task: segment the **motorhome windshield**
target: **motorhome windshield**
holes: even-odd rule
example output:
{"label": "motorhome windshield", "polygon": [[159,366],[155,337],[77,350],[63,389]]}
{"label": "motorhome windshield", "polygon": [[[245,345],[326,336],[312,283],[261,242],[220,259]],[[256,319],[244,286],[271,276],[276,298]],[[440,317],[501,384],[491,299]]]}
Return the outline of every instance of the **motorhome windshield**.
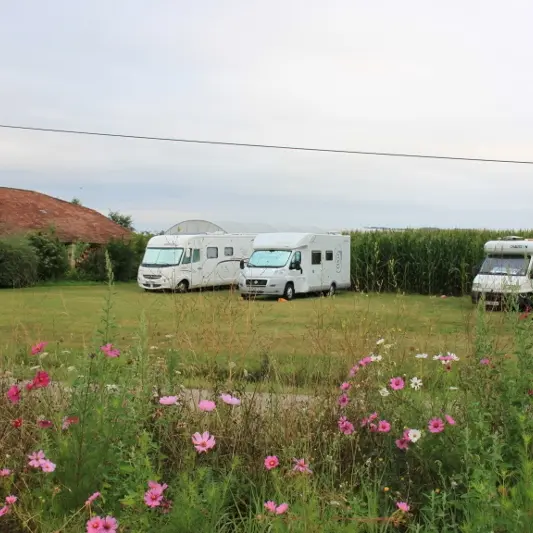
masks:
{"label": "motorhome windshield", "polygon": [[488,256],[484,261],[479,272],[480,274],[487,275],[501,275],[524,276],[526,275],[530,261],[530,257],[518,256],[504,256],[500,255],[498,256]]}
{"label": "motorhome windshield", "polygon": [[176,266],[180,263],[184,249],[182,248],[168,248],[170,247],[160,248],[151,247],[146,249],[142,262],[142,267],[163,267]]}
{"label": "motorhome windshield", "polygon": [[291,254],[291,251],[281,250],[257,250],[252,253],[247,266],[257,268],[279,268],[286,265]]}

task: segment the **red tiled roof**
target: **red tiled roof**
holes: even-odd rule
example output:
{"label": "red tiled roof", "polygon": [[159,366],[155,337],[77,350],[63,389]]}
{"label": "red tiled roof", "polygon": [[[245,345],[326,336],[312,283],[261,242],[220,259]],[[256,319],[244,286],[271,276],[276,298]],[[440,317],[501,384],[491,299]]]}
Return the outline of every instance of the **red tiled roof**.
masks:
{"label": "red tiled roof", "polygon": [[94,244],[103,244],[115,238],[120,239],[127,238],[131,235],[130,231],[113,222],[105,216],[91,209],[68,202],[34,191],[0,187],[0,235],[10,235],[24,233],[37,230],[47,230],[53,227],[59,239],[64,242],[75,242],[79,241]]}

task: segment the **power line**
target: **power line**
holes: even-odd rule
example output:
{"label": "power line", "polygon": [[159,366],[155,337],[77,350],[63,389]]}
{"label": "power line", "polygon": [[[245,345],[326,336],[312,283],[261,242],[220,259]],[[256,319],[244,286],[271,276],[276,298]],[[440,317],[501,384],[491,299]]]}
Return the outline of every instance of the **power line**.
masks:
{"label": "power line", "polygon": [[89,131],[10,125],[0,124],[0,128],[8,129],[55,133],[71,134],[132,139],[195,144],[228,146],[254,148],[261,148],[283,150],[315,152],[360,155],[386,157],[409,158],[429,159],[494,163],[514,164],[533,165],[533,161],[527,160],[515,160],[452,156],[409,153],[383,152],[339,149],[302,147],[296,146],[261,144],[220,141],[150,136],[135,135]]}

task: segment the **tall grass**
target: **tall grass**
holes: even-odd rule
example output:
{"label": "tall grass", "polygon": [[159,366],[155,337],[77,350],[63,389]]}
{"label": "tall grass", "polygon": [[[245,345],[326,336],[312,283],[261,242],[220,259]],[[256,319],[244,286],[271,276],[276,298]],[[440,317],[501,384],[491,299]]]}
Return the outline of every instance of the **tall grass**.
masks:
{"label": "tall grass", "polygon": [[[1,352],[0,443],[0,471],[0,502],[10,495],[19,498],[0,519],[1,533],[148,532],[179,533],[322,533],[409,531],[431,533],[472,532],[527,533],[533,531],[533,462],[530,382],[533,369],[533,324],[529,317],[512,311],[502,316],[513,336],[511,345],[503,351],[482,307],[478,308],[476,332],[465,352],[437,357],[399,348],[397,327],[384,332],[383,341],[372,335],[371,354],[353,352],[323,368],[322,381],[331,387],[312,382],[317,388],[302,398],[252,390],[240,364],[228,365],[229,373],[206,374],[202,398],[215,402],[215,410],[201,411],[197,394],[187,390],[171,359],[151,352],[143,313],[134,342],[118,354],[123,338],[115,321],[115,290],[108,260],[109,283],[96,336],[79,353],[65,353],[64,346],[37,347],[35,356],[22,344],[17,352]],[[321,344],[321,321],[336,299],[319,299],[316,323],[310,324],[309,333]],[[57,467],[49,473],[29,465],[28,455],[40,449]],[[199,454],[193,445],[192,435],[206,430],[215,438],[214,446]],[[333,353],[345,342],[354,343],[359,330],[346,325],[346,339],[327,338],[324,344]],[[39,371],[50,371],[53,383],[28,390],[25,384]],[[150,481],[168,485],[152,508],[146,502]],[[88,528],[88,519],[109,516],[118,521],[118,530],[110,520],[108,529]],[[71,364],[76,368],[56,381],[51,370]],[[406,428],[421,430],[420,438],[404,442]],[[221,392],[240,399],[240,405],[230,405],[221,399]],[[295,459],[303,459],[312,472],[295,470]],[[280,463],[267,470],[264,458],[275,455]],[[232,315],[220,313],[217,320],[231,327]],[[7,392],[14,385],[21,389],[20,400]],[[276,381],[275,361],[265,371]],[[269,500],[275,502],[279,514],[264,507]],[[430,420],[437,419],[438,432],[429,431]],[[88,503],[89,495],[101,493]]]}
{"label": "tall grass", "polygon": [[352,243],[351,270],[354,289],[366,292],[400,292],[426,294],[464,295],[470,291],[473,277],[472,269],[480,263],[484,256],[483,246],[489,240],[511,235],[522,235],[527,237],[533,233],[514,230],[504,231],[456,229],[452,230],[422,230],[415,229],[402,231],[351,232]]}

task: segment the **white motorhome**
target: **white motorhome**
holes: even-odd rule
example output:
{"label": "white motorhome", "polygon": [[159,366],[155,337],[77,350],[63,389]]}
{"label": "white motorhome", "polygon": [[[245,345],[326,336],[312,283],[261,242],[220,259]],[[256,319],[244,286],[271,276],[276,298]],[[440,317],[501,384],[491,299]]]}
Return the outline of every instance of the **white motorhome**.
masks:
{"label": "white motorhome", "polygon": [[489,241],[483,246],[486,256],[475,276],[473,282],[471,297],[474,304],[483,298],[486,307],[493,308],[501,307],[507,297],[515,296],[518,300],[520,307],[530,306],[533,298],[533,271],[532,267],[533,239],[523,239],[519,237],[508,237],[501,240]]}
{"label": "white motorhome", "polygon": [[154,236],[149,240],[145,253],[138,271],[138,285],[148,291],[171,290],[181,292],[186,292],[190,289],[236,285],[238,280],[240,261],[249,258],[253,250],[253,241],[256,234],[225,234],[167,235]]}
{"label": "white motorhome", "polygon": [[239,279],[239,290],[243,298],[260,295],[265,296],[282,296],[288,300],[292,300],[296,294],[323,292],[333,295],[337,290],[349,288],[351,284],[350,269],[351,252],[349,235],[302,233],[263,233],[255,238],[253,245],[254,250],[248,262],[242,261]]}

